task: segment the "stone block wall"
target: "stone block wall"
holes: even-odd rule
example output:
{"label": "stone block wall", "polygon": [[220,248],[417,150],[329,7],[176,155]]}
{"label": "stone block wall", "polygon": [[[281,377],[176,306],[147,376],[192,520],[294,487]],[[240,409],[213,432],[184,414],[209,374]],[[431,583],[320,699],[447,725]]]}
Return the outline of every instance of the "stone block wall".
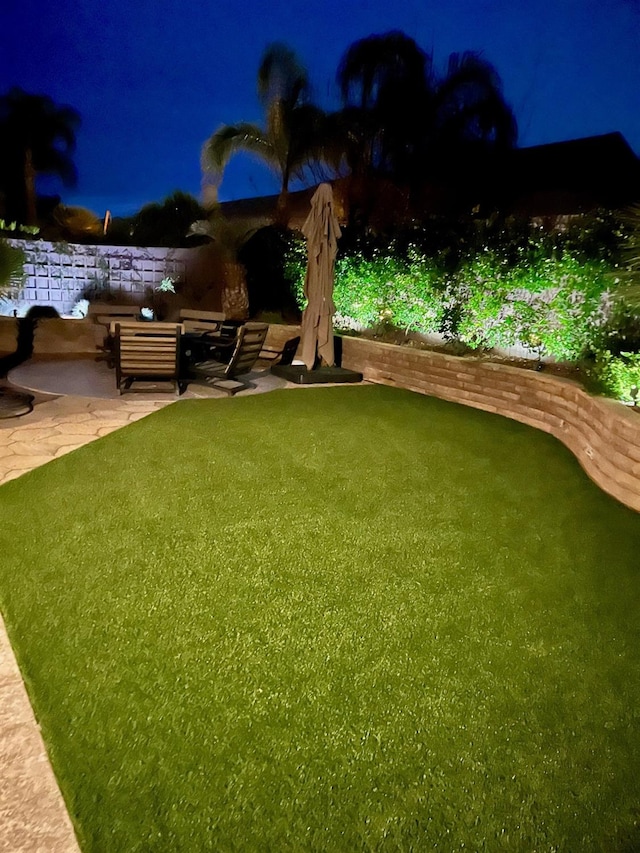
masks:
{"label": "stone block wall", "polygon": [[289,325],[270,324],[265,342],[265,346],[277,350],[281,349],[288,340],[301,334],[300,326]]}
{"label": "stone block wall", "polygon": [[344,337],[342,366],[362,372],[366,380],[396,386],[503,415],[554,435],[574,454],[585,471],[603,490],[636,511],[640,511],[640,414],[615,401],[591,396],[576,383],[546,374],[491,362],[402,347],[361,339]]}
{"label": "stone block wall", "polygon": [[140,301],[147,286],[158,286],[164,277],[186,281],[188,269],[197,249],[147,248],[73,244],[11,239],[6,242],[25,252],[25,286],[12,294],[12,300],[27,308],[31,305],[51,305],[61,314],[68,314],[87,289],[111,291],[119,301]]}

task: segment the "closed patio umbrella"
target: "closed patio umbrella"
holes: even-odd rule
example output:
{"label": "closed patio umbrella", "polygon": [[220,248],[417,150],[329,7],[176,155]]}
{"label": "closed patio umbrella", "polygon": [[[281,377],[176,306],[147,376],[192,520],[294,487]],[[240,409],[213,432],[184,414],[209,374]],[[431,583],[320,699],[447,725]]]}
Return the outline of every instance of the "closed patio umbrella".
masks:
{"label": "closed patio umbrella", "polygon": [[301,357],[309,371],[313,368],[316,360],[316,352],[323,365],[334,366],[333,317],[335,307],[333,301],[334,268],[337,249],[337,241],[342,234],[335,214],[332,187],[328,184],[324,183],[319,185],[311,200],[311,210],[303,226],[302,231],[307,240],[308,263],[307,267],[304,292],[307,299],[307,305],[303,313],[301,334],[302,340]]}

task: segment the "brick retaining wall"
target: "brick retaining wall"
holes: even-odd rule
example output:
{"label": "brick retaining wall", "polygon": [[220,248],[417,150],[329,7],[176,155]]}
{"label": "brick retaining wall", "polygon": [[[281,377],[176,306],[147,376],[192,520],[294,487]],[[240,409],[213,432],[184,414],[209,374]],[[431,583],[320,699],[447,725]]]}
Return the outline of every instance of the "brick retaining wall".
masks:
{"label": "brick retaining wall", "polygon": [[475,359],[463,358],[345,336],[343,340],[343,366],[362,372],[366,380],[396,386],[503,415],[554,435],[574,454],[589,477],[603,490],[636,511],[640,511],[640,415],[617,401],[590,396],[577,383],[543,373]]}

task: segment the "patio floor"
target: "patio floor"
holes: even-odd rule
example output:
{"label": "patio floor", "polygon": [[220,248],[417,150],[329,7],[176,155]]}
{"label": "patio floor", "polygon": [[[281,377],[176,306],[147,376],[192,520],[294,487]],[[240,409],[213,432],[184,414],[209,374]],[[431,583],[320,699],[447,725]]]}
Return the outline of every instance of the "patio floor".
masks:
{"label": "patio floor", "polygon": [[[11,370],[7,376],[12,385],[43,393],[58,395],[69,395],[105,399],[121,399],[142,398],[150,396],[148,392],[142,393],[134,390],[120,395],[116,386],[115,370],[109,367],[105,361],[98,361],[93,358],[82,358],[63,360],[29,360]],[[262,393],[289,385],[286,380],[273,375],[268,369],[251,371],[246,377],[246,381],[255,386],[239,393]],[[186,398],[221,397],[227,396],[224,392],[195,382],[190,384],[182,396]],[[146,387],[156,387],[154,399],[171,401],[174,395],[171,389],[172,383],[158,383],[154,386],[146,382]]]}

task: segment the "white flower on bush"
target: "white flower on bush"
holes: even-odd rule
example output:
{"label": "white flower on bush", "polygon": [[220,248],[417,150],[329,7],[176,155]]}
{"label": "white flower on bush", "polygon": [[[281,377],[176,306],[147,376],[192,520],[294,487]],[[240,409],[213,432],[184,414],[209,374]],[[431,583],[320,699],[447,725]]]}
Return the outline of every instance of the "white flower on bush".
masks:
{"label": "white flower on bush", "polygon": [[528,305],[531,305],[536,303],[538,299],[538,295],[525,288],[517,288],[506,294],[506,299],[512,302],[522,302]]}
{"label": "white flower on bush", "polygon": [[89,301],[86,299],[79,299],[74,305],[70,312],[70,316],[75,319],[81,319],[87,316],[88,312],[89,305]]}
{"label": "white flower on bush", "polygon": [[366,327],[366,326],[358,322],[351,317],[338,313],[334,314],[334,326],[339,329],[359,331],[363,331]]}
{"label": "white flower on bush", "polygon": [[550,304],[554,301],[557,296],[561,291],[561,287],[556,287],[554,288],[548,288],[543,291],[539,294],[539,298],[543,303]]}
{"label": "white flower on bush", "polygon": [[614,301],[611,292],[607,290],[602,293],[597,307],[591,317],[591,322],[595,328],[605,325],[611,317],[614,305]]}
{"label": "white flower on bush", "polygon": [[498,321],[502,321],[516,314],[515,305],[510,304],[503,305],[498,314]]}
{"label": "white flower on bush", "polygon": [[552,311],[549,311],[546,318],[547,324],[550,330],[557,330],[562,328],[562,324],[556,312]]}

